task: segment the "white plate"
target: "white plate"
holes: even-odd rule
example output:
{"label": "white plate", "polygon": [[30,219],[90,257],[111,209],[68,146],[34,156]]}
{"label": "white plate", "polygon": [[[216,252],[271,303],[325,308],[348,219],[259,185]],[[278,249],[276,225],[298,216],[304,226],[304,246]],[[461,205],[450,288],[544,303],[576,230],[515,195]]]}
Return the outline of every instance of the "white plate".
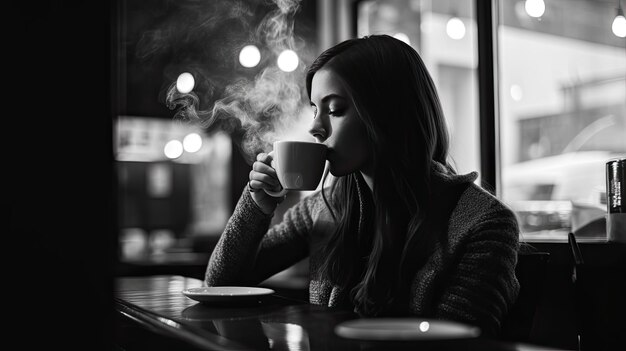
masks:
{"label": "white plate", "polygon": [[200,302],[227,302],[250,301],[259,300],[263,297],[275,293],[275,291],[271,289],[255,287],[227,286],[219,286],[217,287],[204,287],[186,289],[181,292],[187,297]]}
{"label": "white plate", "polygon": [[472,338],[480,336],[480,328],[455,322],[431,319],[399,318],[365,318],[347,321],[339,324],[335,327],[336,334],[345,338],[365,340],[433,340]]}

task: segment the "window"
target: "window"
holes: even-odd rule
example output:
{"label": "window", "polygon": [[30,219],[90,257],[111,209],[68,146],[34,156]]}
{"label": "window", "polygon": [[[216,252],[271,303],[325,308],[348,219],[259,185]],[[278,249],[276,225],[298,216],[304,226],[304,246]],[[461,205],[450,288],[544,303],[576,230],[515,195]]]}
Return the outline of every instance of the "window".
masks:
{"label": "window", "polygon": [[144,259],[147,253],[159,253],[175,244],[176,240],[193,235],[216,235],[222,232],[230,214],[228,189],[231,181],[231,136],[221,131],[208,133],[197,126],[164,119],[134,116],[119,116],[115,125],[115,154],[118,183],[120,241],[121,259]]}
{"label": "window", "polygon": [[[609,159],[626,156],[626,40],[611,26],[617,14],[618,2],[609,0],[500,0],[493,3],[497,11],[495,19],[489,14],[484,21],[495,20],[496,32],[493,40],[496,57],[493,68],[497,84],[493,98],[497,103],[495,114],[496,135],[485,134],[485,139],[494,138],[493,142],[484,140],[480,151],[477,75],[478,62],[483,59],[488,70],[486,57],[478,57],[477,28],[474,11],[479,2],[458,0],[433,1],[417,0],[369,0],[356,3],[356,35],[388,34],[409,42],[422,56],[437,85],[451,134],[451,155],[460,173],[482,169],[486,187],[494,187],[497,195],[517,213],[522,231],[522,240],[562,240],[569,233],[606,214],[605,164]],[[483,110],[481,118],[489,120],[495,118]],[[493,94],[486,89],[480,94]]]}
{"label": "window", "polygon": [[524,240],[565,239],[568,232],[578,229],[593,220],[603,217],[606,211],[605,178],[605,164],[609,159],[626,155],[626,40],[612,33],[612,23],[617,13],[617,1],[579,0],[531,0],[525,1],[503,0],[498,2],[499,14],[497,30],[497,66],[499,103],[500,187],[497,194],[518,213]]}

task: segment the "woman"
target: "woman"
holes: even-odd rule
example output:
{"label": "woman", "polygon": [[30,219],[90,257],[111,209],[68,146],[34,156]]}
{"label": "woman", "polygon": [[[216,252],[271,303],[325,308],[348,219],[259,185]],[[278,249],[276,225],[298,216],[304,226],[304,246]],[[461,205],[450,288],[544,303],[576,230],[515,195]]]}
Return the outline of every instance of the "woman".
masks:
{"label": "woman", "polygon": [[314,112],[311,134],[320,142],[328,146],[329,171],[336,178],[331,185],[303,199],[286,213],[281,223],[268,230],[273,211],[281,199],[270,196],[260,189],[281,190],[269,154],[259,154],[250,174],[250,180],[211,257],[206,274],[207,285],[256,284],[310,255],[310,279],[309,294],[311,303],[352,308],[362,316],[416,316],[454,320],[480,326],[484,334],[496,334],[505,315],[517,297],[519,286],[514,273],[517,257],[519,229],[514,214],[494,197],[473,183],[478,174],[457,175],[448,162],[448,138],[444,117],[434,84],[417,52],[405,43],[386,35],[374,35],[364,38],[347,40],[323,52],[309,68],[306,79],[307,89]]}

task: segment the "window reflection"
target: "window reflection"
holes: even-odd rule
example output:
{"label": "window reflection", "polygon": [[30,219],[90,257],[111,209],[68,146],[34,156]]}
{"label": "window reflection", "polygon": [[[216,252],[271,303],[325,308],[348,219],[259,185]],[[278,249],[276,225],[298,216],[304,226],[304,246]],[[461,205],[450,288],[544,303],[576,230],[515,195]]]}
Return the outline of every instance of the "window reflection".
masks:
{"label": "window reflection", "polygon": [[[222,131],[209,134],[200,128],[191,124],[182,124],[171,120],[126,116],[120,116],[116,125],[116,153],[119,193],[120,254],[122,259],[129,260],[144,259],[168,252],[177,244],[191,237],[219,235],[223,229],[230,214],[229,197],[231,151],[231,137]],[[184,146],[177,157],[172,158],[165,146],[173,140],[178,141]]]}
{"label": "window reflection", "polygon": [[[499,3],[500,10],[498,32],[499,116],[501,184],[500,196],[518,212],[524,239],[565,239],[568,231],[578,229],[591,221],[602,218],[606,211],[604,165],[609,159],[626,154],[626,41],[612,34],[611,26],[615,15],[615,3],[590,0],[582,1],[551,0],[543,2],[545,7],[540,15],[535,2],[504,0]],[[601,237],[605,234],[600,231],[592,234]]]}
{"label": "window reflection", "polygon": [[[498,3],[497,72],[499,88],[499,156],[500,180],[498,195],[518,213],[524,239],[566,239],[566,233],[604,216],[606,204],[604,168],[607,160],[626,155],[626,41],[613,32],[613,22],[617,15],[615,3],[592,0],[574,1],[561,0],[541,1],[503,0]],[[460,173],[479,169],[477,104],[476,99],[476,28],[472,1],[371,0],[358,2],[357,35],[380,34],[393,35],[416,48],[426,63],[438,88],[451,135],[451,155]]]}

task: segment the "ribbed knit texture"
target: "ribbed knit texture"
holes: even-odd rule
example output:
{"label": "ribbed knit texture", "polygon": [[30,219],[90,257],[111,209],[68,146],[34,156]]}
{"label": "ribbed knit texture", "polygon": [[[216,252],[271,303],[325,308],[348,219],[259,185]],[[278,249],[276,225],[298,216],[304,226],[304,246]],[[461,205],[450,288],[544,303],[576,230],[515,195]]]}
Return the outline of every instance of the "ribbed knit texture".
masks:
{"label": "ribbed knit texture", "polygon": [[[411,285],[409,309],[411,314],[418,316],[453,320],[479,326],[485,335],[497,335],[502,320],[517,298],[519,284],[515,276],[519,231],[514,213],[496,198],[473,183],[477,176],[475,172],[466,175],[440,174],[440,181],[445,184],[471,183],[463,193],[451,214],[448,225],[448,244],[444,247],[437,245],[434,252],[423,266],[414,275]],[[286,212],[281,223],[269,228],[272,216],[263,214],[256,205],[248,191],[244,189],[235,210],[215,248],[208,264],[205,281],[208,286],[231,285],[255,285],[310,255],[311,276],[309,287],[309,298],[311,303],[333,307],[338,305],[345,293],[314,272],[319,259],[319,245],[327,235],[332,233],[334,225],[319,191],[308,196]]]}

